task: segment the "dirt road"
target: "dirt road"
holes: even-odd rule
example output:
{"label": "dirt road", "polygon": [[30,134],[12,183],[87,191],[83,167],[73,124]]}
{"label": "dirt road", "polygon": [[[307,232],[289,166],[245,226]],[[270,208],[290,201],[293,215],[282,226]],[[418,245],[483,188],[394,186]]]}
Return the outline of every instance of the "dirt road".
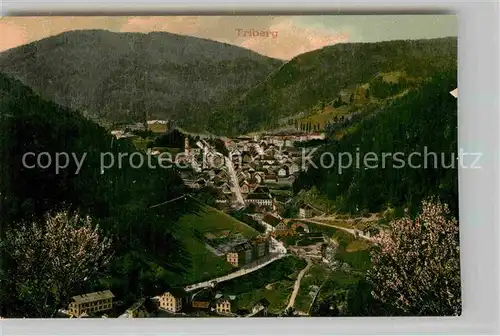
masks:
{"label": "dirt road", "polygon": [[306,267],[300,271],[300,272],[295,282],[293,291],[288,304],[285,310],[289,309],[289,308],[294,306],[295,299],[299,291],[302,278],[307,271],[311,267],[312,263],[310,259],[306,259],[307,263]]}
{"label": "dirt road", "polygon": [[366,236],[361,233],[357,233],[357,235],[355,229],[350,229],[345,227],[329,224],[314,220],[310,219],[306,219],[300,218],[302,219],[296,219],[304,222],[308,222],[324,226],[332,227],[338,229],[342,230],[360,238],[362,238],[367,240],[371,242],[375,242],[375,240],[371,237]]}

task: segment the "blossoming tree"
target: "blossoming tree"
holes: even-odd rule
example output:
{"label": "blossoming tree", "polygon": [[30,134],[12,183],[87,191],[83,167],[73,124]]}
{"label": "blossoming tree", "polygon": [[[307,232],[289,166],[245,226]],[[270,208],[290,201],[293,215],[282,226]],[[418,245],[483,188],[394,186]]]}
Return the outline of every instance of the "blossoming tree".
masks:
{"label": "blossoming tree", "polygon": [[110,239],[101,235],[98,225],[94,226],[90,217],[83,217],[78,214],[71,214],[67,210],[46,216],[45,220],[24,224],[6,232],[5,240],[6,250],[11,261],[14,266],[9,270],[13,288],[21,301],[27,303],[30,307],[24,307],[27,317],[44,317],[53,316],[70,293],[77,286],[82,284],[93,276],[105,265],[110,261],[111,255],[110,249],[111,243]]}
{"label": "blossoming tree", "polygon": [[461,298],[459,252],[459,228],[457,220],[451,216],[447,205],[434,200],[427,200],[422,203],[421,213],[414,219],[407,216],[392,222],[389,230],[382,232],[376,236],[378,247],[373,250],[371,255],[373,267],[368,274],[368,278],[373,287],[372,295],[377,299],[396,308],[404,314],[411,315],[459,315],[461,311]]}

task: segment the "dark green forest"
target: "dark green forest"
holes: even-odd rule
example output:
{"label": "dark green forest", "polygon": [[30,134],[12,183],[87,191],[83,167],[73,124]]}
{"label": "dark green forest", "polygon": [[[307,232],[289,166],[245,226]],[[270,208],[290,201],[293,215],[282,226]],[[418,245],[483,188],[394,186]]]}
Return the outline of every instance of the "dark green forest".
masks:
{"label": "dark green forest", "polygon": [[[139,291],[154,292],[155,286],[166,285],[166,279],[157,279],[150,268],[151,261],[172,271],[182,272],[182,265],[190,264],[188,259],[182,257],[182,247],[175,239],[175,223],[178,216],[189,211],[184,204],[178,205],[174,203],[152,209],[148,207],[184,194],[184,186],[176,171],[169,169],[149,169],[146,164],[142,169],[131,167],[128,160],[124,160],[121,169],[117,165],[100,173],[100,153],[132,153],[136,149],[130,141],[112,139],[106,130],[86,119],[79,113],[44,100],[17,81],[0,74],[0,226],[2,237],[7,229],[14,227],[17,223],[39,219],[45,212],[66,208],[90,215],[113,240],[114,261],[105,274],[113,291],[120,295],[139,295]],[[87,153],[83,166],[78,175],[74,164],[56,174],[54,164],[45,169],[27,169],[23,167],[22,158],[25,152],[74,153],[79,157]],[[8,293],[8,287],[4,285],[3,309],[23,309],[23,303]],[[99,284],[100,279],[92,279],[84,285],[88,291]],[[8,275],[9,264],[3,260],[2,269]],[[176,265],[168,264],[175,259]]]}
{"label": "dark green forest", "polygon": [[[370,212],[384,210],[387,206],[397,208],[409,207],[413,211],[425,197],[436,195],[443,201],[449,204],[456,217],[458,213],[457,130],[457,101],[449,92],[457,86],[456,72],[450,71],[437,75],[426,84],[391,102],[371,115],[350,126],[345,136],[338,141],[331,133],[326,144],[316,151],[314,161],[318,169],[312,167],[295,181],[294,190],[309,189],[314,186],[330,199],[335,201],[338,211],[354,213]],[[354,164],[339,173],[337,161],[339,153],[351,153]],[[320,159],[323,152],[332,153],[336,163],[329,169],[321,168]],[[365,166],[363,162],[364,154],[374,152],[378,157],[378,161],[369,161]],[[385,168],[382,166],[382,153],[399,153],[404,156],[393,156],[385,158]],[[411,157],[411,165],[423,167],[415,169],[408,165],[409,155],[414,152],[422,153]],[[425,146],[428,153],[437,153],[436,158],[431,154],[424,158]],[[325,165],[330,165],[330,157],[324,156]],[[356,156],[359,152],[360,166],[356,167]],[[399,158],[405,161],[404,167],[400,168],[403,164],[393,158]],[[378,168],[369,169],[378,163]]]}
{"label": "dark green forest", "polygon": [[[240,134],[261,129],[272,129],[280,118],[287,117],[309,110],[320,102],[330,101],[337,98],[342,89],[370,82],[378,74],[386,72],[403,72],[411,79],[426,79],[441,71],[456,69],[457,39],[452,37],[423,40],[405,40],[370,43],[340,43],[299,55],[281,67],[264,81],[235,100],[233,104],[214,109],[207,128],[215,133],[227,135]],[[387,90],[376,83],[376,94],[384,95]],[[390,90],[398,90],[397,86]]]}
{"label": "dark green forest", "polygon": [[147,112],[149,118],[175,120],[186,129],[200,131],[204,128],[209,112],[214,105],[226,105],[239,95],[255,85],[281,66],[283,62],[233,45],[205,39],[162,32],[142,33],[119,33],[103,30],[75,30],[53,36],[5,51],[0,56],[0,71],[18,79],[41,94],[45,98],[67,107],[84,112],[88,116],[102,124],[113,122],[143,122]]}

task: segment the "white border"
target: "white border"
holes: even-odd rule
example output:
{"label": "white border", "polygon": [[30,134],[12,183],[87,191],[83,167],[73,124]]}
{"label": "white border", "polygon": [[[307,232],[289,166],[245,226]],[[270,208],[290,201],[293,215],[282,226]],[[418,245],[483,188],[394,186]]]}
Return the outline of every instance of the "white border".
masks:
{"label": "white border", "polygon": [[427,13],[442,12],[457,13],[459,21],[459,146],[466,152],[483,152],[482,170],[460,170],[460,210],[463,292],[463,316],[452,318],[312,318],[261,319],[140,319],[121,320],[115,319],[1,320],[0,333],[7,335],[58,334],[85,335],[106,334],[127,335],[151,334],[258,335],[393,334],[409,333],[420,334],[500,334],[499,221],[498,209],[499,202],[499,98],[499,5],[496,1],[470,2],[432,1],[352,2],[304,2],[300,0],[246,0],[239,3],[199,1],[141,1],[135,2],[124,0],[112,1],[96,0],[78,1],[60,0],[44,1],[2,0],[2,15],[67,14],[109,14],[124,15],[189,13],[193,15],[200,14],[266,14],[270,11],[281,14],[398,13]]}

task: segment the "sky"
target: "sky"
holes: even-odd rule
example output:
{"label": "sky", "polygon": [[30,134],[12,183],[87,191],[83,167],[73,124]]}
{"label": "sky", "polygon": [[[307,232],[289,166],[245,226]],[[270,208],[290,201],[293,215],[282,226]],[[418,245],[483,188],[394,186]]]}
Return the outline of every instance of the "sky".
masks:
{"label": "sky", "polygon": [[455,15],[325,15],[323,16],[148,16],[127,17],[123,16],[90,16],[64,17],[60,16],[30,17],[0,17],[0,52],[15,47],[67,31],[86,29],[103,29],[115,32],[139,32],[146,33],[154,31],[161,31],[204,38],[240,46],[270,57],[288,60],[302,53],[343,42],[372,42],[399,39],[412,39],[457,36],[457,21]]}

